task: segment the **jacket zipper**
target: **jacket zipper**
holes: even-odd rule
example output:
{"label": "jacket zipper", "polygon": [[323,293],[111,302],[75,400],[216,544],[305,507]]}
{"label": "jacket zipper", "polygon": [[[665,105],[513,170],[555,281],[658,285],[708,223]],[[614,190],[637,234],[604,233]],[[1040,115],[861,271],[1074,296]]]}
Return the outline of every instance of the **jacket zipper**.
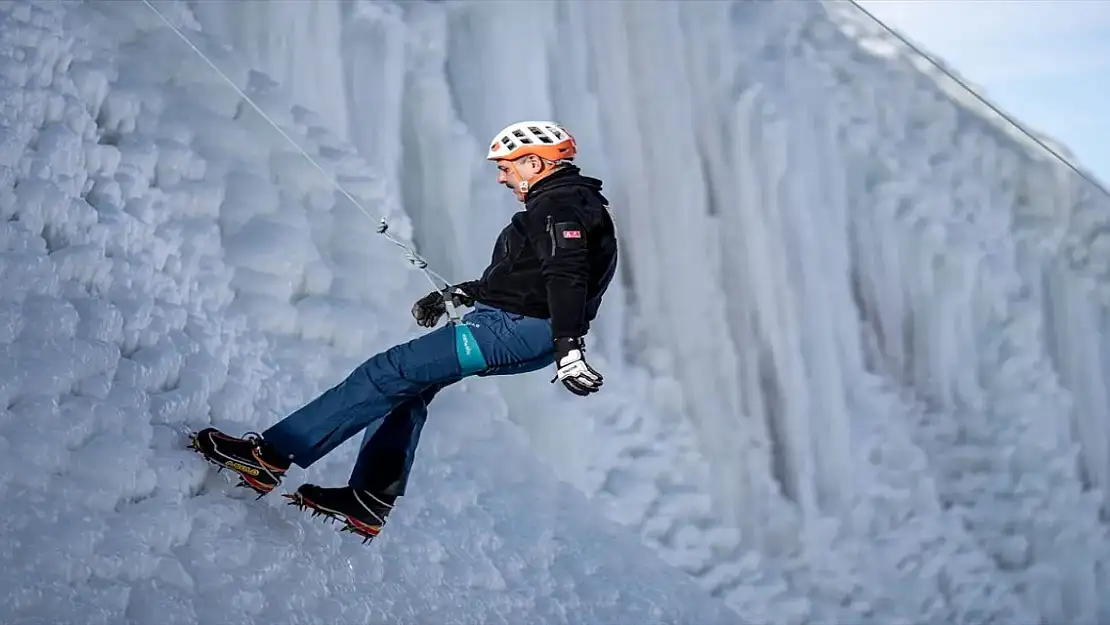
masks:
{"label": "jacket zipper", "polygon": [[502,247],[503,251],[502,258],[488,271],[491,275],[495,271],[502,265],[506,263],[509,259],[510,253],[510,249],[509,240],[507,236],[503,242]]}
{"label": "jacket zipper", "polygon": [[556,241],[555,234],[553,228],[553,221],[552,216],[548,215],[546,218],[546,223],[547,231],[549,235],[551,243],[551,256],[554,257],[556,253]]}

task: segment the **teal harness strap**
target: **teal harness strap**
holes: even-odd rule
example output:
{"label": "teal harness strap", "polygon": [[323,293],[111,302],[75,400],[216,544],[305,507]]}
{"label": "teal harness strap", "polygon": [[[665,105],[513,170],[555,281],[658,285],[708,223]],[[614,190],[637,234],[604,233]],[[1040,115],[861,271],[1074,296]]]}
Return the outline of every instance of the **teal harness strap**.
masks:
{"label": "teal harness strap", "polygon": [[457,356],[463,377],[484,371],[488,368],[487,362],[478,344],[469,327],[466,323],[455,323],[455,343]]}

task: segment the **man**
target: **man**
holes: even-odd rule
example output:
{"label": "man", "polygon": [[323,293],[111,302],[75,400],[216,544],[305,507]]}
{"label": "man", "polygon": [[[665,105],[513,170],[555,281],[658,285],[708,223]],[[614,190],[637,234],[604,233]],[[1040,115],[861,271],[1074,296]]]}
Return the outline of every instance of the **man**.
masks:
{"label": "man", "polygon": [[[584,396],[598,391],[604,378],[585,361],[584,339],[617,266],[617,241],[600,180],[586,177],[571,162],[577,153],[575,139],[564,127],[552,122],[522,122],[508,126],[496,135],[486,157],[497,164],[497,182],[510,188],[525,209],[516,213],[495,242],[491,262],[480,279],[447,288],[454,306],[474,307],[462,318],[463,325],[450,324],[370,357],[343,381],[262,433],[236,438],[209,427],[195,436],[191,446],[214,464],[232,469],[261,497],[277,487],[292,463],[305,469],[362,429],[366,431],[348,486],[332,489],[304,483],[290,498],[292,504],[347,521],[344,528],[370,540],[379,533],[398,496],[403,495],[429,404],[438,391],[468,376],[509,375],[534,371],[556,363],[556,378],[571,392]],[[447,310],[443,292],[434,291],[416,302],[411,311],[419,326],[433,328]]]}

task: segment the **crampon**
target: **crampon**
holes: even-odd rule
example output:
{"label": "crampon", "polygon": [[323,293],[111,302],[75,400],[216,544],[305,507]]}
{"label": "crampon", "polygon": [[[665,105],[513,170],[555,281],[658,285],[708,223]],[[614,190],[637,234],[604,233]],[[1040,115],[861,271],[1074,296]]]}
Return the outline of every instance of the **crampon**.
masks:
{"label": "crampon", "polygon": [[225,458],[224,464],[212,456],[199,444],[198,437],[210,431],[206,430],[201,432],[186,432],[189,441],[186,447],[197,453],[206,461],[217,468],[217,474],[222,474],[225,469],[230,471],[237,476],[238,480],[234,485],[236,487],[247,488],[257,494],[256,501],[272,491],[277,484],[269,483],[247,473],[245,471],[259,471],[233,458],[229,459]]}
{"label": "crampon", "polygon": [[343,526],[339,531],[352,533],[363,538],[363,544],[367,544],[380,534],[382,524],[368,524],[348,514],[322,506],[308,498],[299,490],[290,494],[283,494],[282,497],[290,500],[286,504],[295,506],[301,510],[310,510],[312,517],[322,516],[330,522],[342,522]]}

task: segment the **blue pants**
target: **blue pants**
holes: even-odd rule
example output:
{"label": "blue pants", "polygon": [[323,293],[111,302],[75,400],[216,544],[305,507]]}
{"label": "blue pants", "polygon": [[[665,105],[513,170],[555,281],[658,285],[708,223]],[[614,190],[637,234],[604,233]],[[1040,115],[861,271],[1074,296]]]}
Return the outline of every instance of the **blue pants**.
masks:
{"label": "blue pants", "polygon": [[455,325],[448,324],[410,341],[376,354],[359,366],[343,381],[262,433],[264,439],[302,468],[308,467],[355,434],[365,429],[362,445],[349,481],[350,486],[381,494],[400,495],[404,493],[422,428],[426,420],[428,406],[438,391],[468,376],[509,375],[539,370],[553,363],[553,339],[549,320],[521,316],[479,304],[463,318],[487,364],[478,371],[464,371],[457,352]]}

